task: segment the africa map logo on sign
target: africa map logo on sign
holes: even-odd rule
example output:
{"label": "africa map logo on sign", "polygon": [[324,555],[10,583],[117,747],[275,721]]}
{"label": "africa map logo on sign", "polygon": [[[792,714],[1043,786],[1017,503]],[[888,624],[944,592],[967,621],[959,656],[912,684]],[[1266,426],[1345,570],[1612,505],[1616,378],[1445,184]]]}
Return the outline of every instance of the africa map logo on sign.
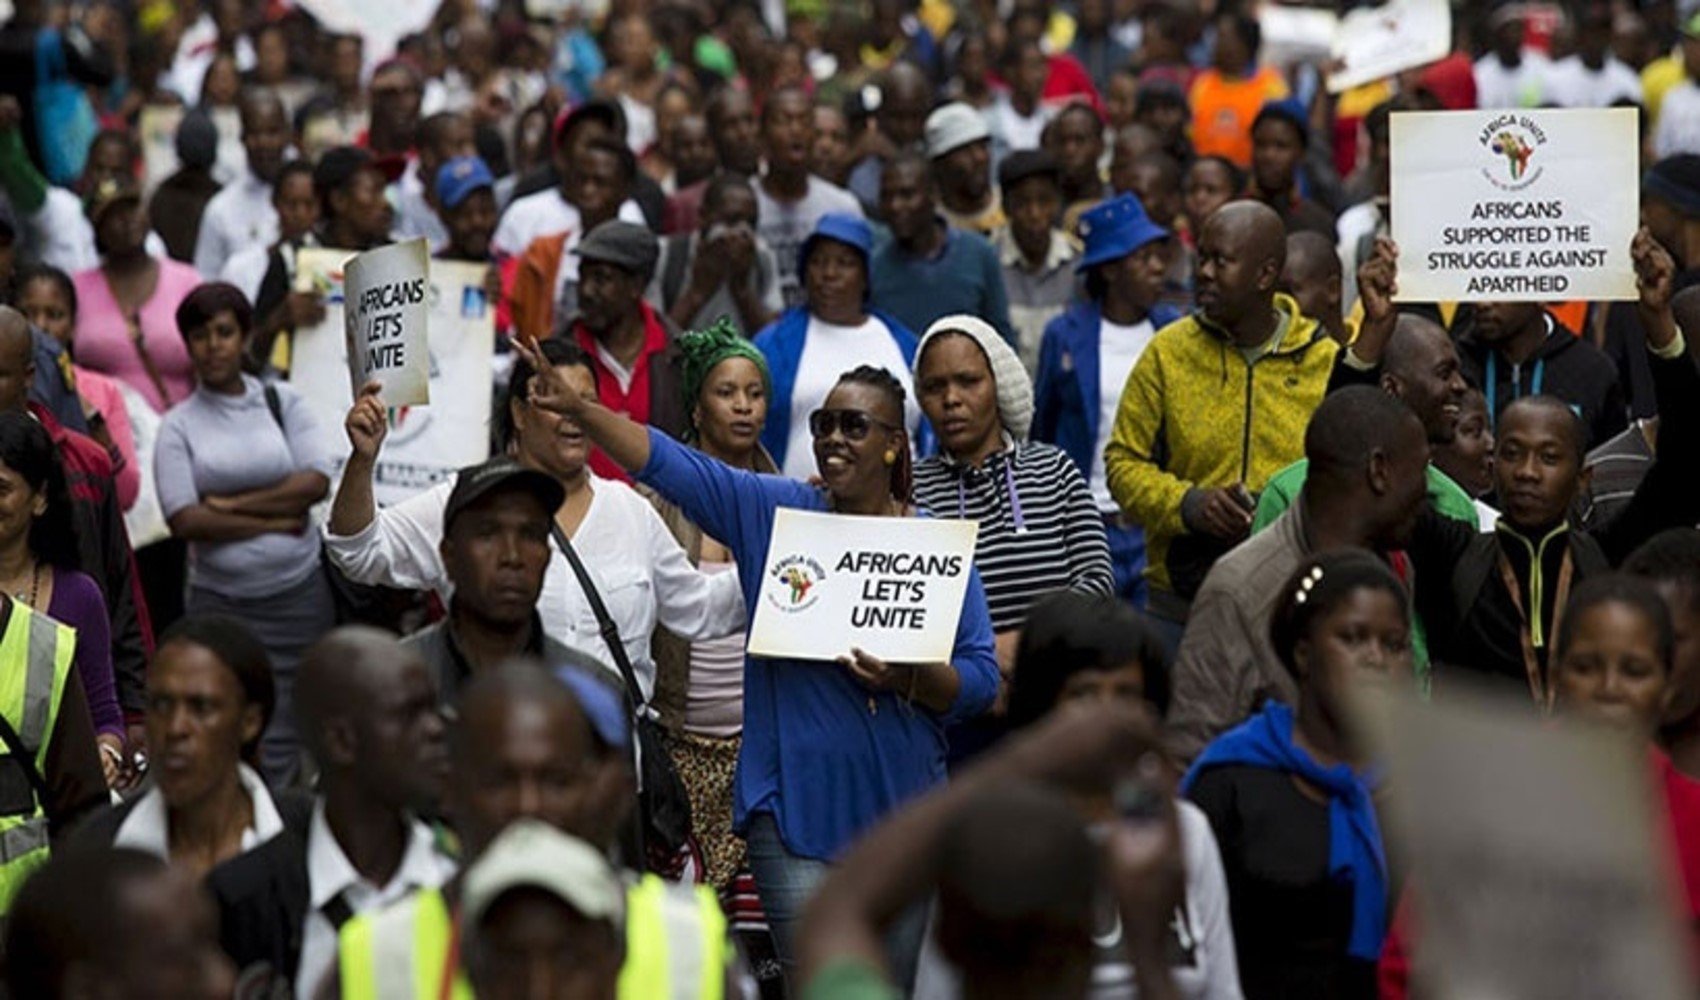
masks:
{"label": "africa map logo on sign", "polygon": [[1534,149],[1522,135],[1510,130],[1499,132],[1492,144],[1492,150],[1506,158],[1512,181],[1520,180],[1525,174]]}
{"label": "africa map logo on sign", "polygon": [[769,603],[778,610],[790,613],[800,612],[812,606],[820,597],[815,587],[826,578],[824,566],[814,559],[803,555],[792,555],[784,558],[775,564],[770,572],[771,578],[784,585],[782,590],[769,589],[767,595]]}
{"label": "africa map logo on sign", "polygon": [[1521,191],[1536,182],[1545,170],[1537,164],[1531,173],[1531,162],[1540,146],[1546,143],[1547,135],[1529,115],[1500,114],[1496,116],[1483,127],[1479,135],[1480,144],[1498,161],[1494,168],[1482,167],[1481,175],[1497,188],[1504,191]]}

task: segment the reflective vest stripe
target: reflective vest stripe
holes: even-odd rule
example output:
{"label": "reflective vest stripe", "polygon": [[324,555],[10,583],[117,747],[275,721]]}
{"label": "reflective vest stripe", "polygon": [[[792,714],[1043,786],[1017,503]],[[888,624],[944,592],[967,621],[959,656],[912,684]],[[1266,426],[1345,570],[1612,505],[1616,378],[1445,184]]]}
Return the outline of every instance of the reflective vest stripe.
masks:
{"label": "reflective vest stripe", "polygon": [[6,864],[23,857],[33,851],[46,849],[49,845],[47,820],[43,814],[26,820],[19,825],[0,831],[0,864]]}
{"label": "reflective vest stripe", "polygon": [[[69,679],[76,642],[76,631],[13,601],[4,634],[0,634],[0,709],[34,759],[35,767],[45,775],[52,736],[66,683]],[[4,914],[29,874],[46,862],[49,855],[45,803],[36,800],[30,813],[0,817],[0,915]],[[10,755],[0,748],[0,756]]]}
{"label": "reflective vest stripe", "polygon": [[725,1000],[726,970],[734,958],[725,916],[711,887],[699,884],[694,890],[696,902],[698,930],[702,941],[702,961],[697,976],[701,983],[698,995],[702,1000]]}
{"label": "reflective vest stripe", "polygon": [[618,996],[623,1000],[635,998],[653,998],[668,1000],[673,996],[668,968],[669,942],[663,914],[665,890],[660,880],[652,875],[647,875],[627,888],[625,923],[626,952],[618,980]]}
{"label": "reflective vest stripe", "polygon": [[[453,933],[452,919],[445,899],[439,890],[415,895],[411,961],[415,997],[436,1000],[441,996],[441,978],[452,971],[454,979],[448,995],[455,1000],[471,1000],[471,991],[459,969],[446,970]],[[392,967],[398,969],[407,967],[399,957]],[[404,940],[400,933],[391,936],[396,940]]]}
{"label": "reflective vest stripe", "polygon": [[[358,915],[344,923],[338,934],[338,959],[341,997],[345,1000],[372,1000],[377,997],[376,968],[375,915]],[[397,903],[396,908],[410,906],[412,902],[411,898]]]}
{"label": "reflective vest stripe", "polygon": [[[59,643],[59,623],[43,615],[30,613],[27,649],[27,664],[22,719],[18,732],[26,746],[36,751],[38,762],[44,762],[50,710],[55,701],[55,656]],[[14,604],[15,615],[23,606]]]}

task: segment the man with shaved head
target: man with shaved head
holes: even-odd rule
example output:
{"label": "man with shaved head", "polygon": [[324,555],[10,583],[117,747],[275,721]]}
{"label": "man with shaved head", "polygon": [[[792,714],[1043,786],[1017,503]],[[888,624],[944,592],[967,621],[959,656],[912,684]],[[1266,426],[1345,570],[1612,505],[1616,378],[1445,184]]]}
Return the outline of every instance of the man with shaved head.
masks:
{"label": "man with shaved head", "polygon": [[868,146],[869,152],[852,167],[847,186],[868,214],[877,213],[881,177],[885,161],[899,152],[922,152],[925,123],[933,104],[933,89],[925,74],[914,63],[899,60],[882,71],[877,82],[879,101],[873,112],[876,129]]}
{"label": "man with shaved head", "polygon": [[1216,558],[1247,536],[1257,496],[1270,476],[1299,457],[1304,429],[1331,382],[1365,381],[1378,358],[1345,352],[1291,297],[1276,291],[1286,260],[1286,230],[1279,216],[1262,203],[1244,201],[1227,203],[1207,220],[1199,236],[1195,284],[1197,312],[1160,330],[1138,360],[1122,394],[1104,459],[1110,492],[1131,522],[1144,528],[1147,542],[1148,610],[1162,628],[1171,650],[1178,644],[1189,604]]}
{"label": "man with shaved head", "polygon": [[[621,696],[598,677],[572,666],[552,672],[530,661],[514,661],[475,675],[466,686],[451,731],[447,810],[460,838],[463,862],[474,863],[511,823],[536,820],[608,852],[635,799],[629,729]],[[731,980],[722,980],[715,991],[702,986],[717,970],[734,979],[739,973],[731,943],[724,942],[726,925],[711,888],[663,883],[657,876],[626,873],[627,967],[621,976],[635,996],[740,996]],[[425,888],[381,911],[356,916],[340,930],[338,953],[341,995],[374,995],[360,984],[391,984],[419,969],[429,969],[429,985],[412,980],[397,995],[434,995],[440,987],[457,995],[470,995],[455,947],[453,923],[465,890],[464,872],[439,888]]]}
{"label": "man with shaved head", "polygon": [[[46,408],[28,398],[35,375],[33,333],[24,315],[9,306],[0,306],[0,411],[27,412],[44,426],[55,446],[66,481],[75,531],[79,570],[89,575],[100,587],[110,616],[112,657],[119,704],[128,718],[139,719],[144,709],[146,663],[152,652],[153,637],[113,477],[113,461],[106,449],[87,436],[64,427]],[[143,747],[145,738],[139,721],[129,728],[126,760]]]}
{"label": "man with shaved head", "polygon": [[454,873],[453,861],[439,849],[438,836],[417,815],[438,811],[447,769],[445,726],[438,704],[435,678],[422,659],[385,632],[362,626],[333,630],[309,649],[301,663],[295,691],[303,739],[319,769],[318,795],[306,829],[287,829],[265,844],[212,871],[207,883],[221,910],[221,943],[248,979],[268,974],[295,987],[295,995],[308,997],[335,963],[338,929],[352,914],[373,911],[418,889],[438,887]]}

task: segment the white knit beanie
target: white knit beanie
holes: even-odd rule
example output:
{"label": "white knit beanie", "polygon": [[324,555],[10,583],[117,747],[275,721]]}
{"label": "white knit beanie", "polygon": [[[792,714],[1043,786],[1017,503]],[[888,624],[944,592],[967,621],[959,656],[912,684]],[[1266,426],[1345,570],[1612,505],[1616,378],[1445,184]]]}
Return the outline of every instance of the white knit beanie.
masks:
{"label": "white knit beanie", "polygon": [[930,341],[940,334],[959,333],[970,337],[977,343],[987,358],[994,382],[1000,421],[1007,432],[1018,441],[1026,441],[1034,412],[1034,392],[1026,370],[1015,351],[990,324],[979,318],[968,314],[955,314],[940,318],[931,324],[921,338],[915,357],[917,376],[921,360]]}

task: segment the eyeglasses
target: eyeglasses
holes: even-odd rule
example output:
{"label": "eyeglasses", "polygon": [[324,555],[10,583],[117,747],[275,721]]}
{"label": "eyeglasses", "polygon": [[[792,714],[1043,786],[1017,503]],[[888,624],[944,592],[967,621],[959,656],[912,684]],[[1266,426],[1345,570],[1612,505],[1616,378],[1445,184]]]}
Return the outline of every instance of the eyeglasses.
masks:
{"label": "eyeglasses", "polygon": [[817,439],[828,437],[839,430],[848,441],[860,441],[866,439],[873,427],[877,426],[889,432],[897,432],[903,428],[884,422],[864,411],[849,409],[817,409],[809,415],[809,428],[813,437]]}

